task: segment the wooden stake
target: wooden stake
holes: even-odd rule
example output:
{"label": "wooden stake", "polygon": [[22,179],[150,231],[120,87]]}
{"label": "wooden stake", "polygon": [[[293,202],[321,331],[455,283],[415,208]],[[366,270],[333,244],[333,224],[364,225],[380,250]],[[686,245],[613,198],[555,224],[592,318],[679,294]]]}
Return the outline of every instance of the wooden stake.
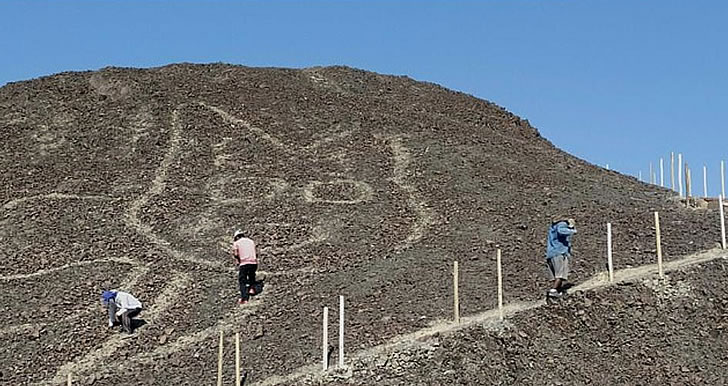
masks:
{"label": "wooden stake", "polygon": [[660,231],[660,227],[659,216],[658,212],[655,212],[655,219],[656,241],[656,245],[658,265],[658,274],[660,279],[664,279],[664,274],[662,262],[661,236]]}
{"label": "wooden stake", "polygon": [[722,249],[726,250],[726,235],[725,216],[725,212],[723,200],[723,196],[719,195],[720,218],[721,224],[722,245]]}
{"label": "wooden stake", "polygon": [[638,178],[640,182],[643,182],[641,169],[638,173]]}
{"label": "wooden stake", "polygon": [[454,300],[454,319],[455,323],[460,324],[459,296],[459,272],[458,261],[454,261],[453,270],[453,278]]}
{"label": "wooden stake", "polygon": [[328,371],[328,323],[329,311],[328,307],[323,307],[323,346],[322,353],[323,357],[322,359],[323,371]]}
{"label": "wooden stake", "polygon": [[725,163],[724,161],[721,161],[721,168],[720,166],[721,174],[721,193],[722,197],[726,197],[725,188]]}
{"label": "wooden stake", "polygon": [[660,158],[659,164],[660,174],[660,186],[663,187],[664,187],[664,171],[663,158]]}
{"label": "wooden stake", "polygon": [[339,319],[339,368],[343,368],[345,363],[344,350],[344,333],[345,329],[344,324],[344,295],[339,297],[340,302]]}
{"label": "wooden stake", "polygon": [[686,192],[686,197],[690,198],[691,196],[692,198],[692,187],[691,172],[689,168],[687,163],[685,164]]}
{"label": "wooden stake", "polygon": [[222,386],[222,380],[223,358],[223,331],[220,331],[219,338],[218,362],[217,386]]}
{"label": "wooden stake", "polygon": [[671,152],[671,163],[670,168],[671,166],[670,183],[670,188],[674,191],[676,191],[675,180],[675,173],[674,162],[675,164],[674,152]]}
{"label": "wooden stake", "polygon": [[655,184],[655,181],[653,179],[653,164],[651,161],[649,164],[649,176],[650,182],[651,184]]}
{"label": "wooden stake", "polygon": [[677,161],[678,169],[678,183],[679,193],[680,197],[683,197],[683,182],[682,177],[683,179],[682,172],[683,172],[682,167],[682,154],[678,152],[678,163]]}
{"label": "wooden stake", "polygon": [[503,302],[503,293],[502,272],[502,268],[501,249],[497,249],[497,273],[498,295],[498,304],[499,316],[502,321],[504,319]]}
{"label": "wooden stake", "polygon": [[607,223],[607,250],[608,268],[609,282],[613,282],[614,280],[613,268],[612,245],[612,230],[611,223]]}
{"label": "wooden stake", "polygon": [[73,374],[69,373],[67,375],[67,386],[72,386],[72,375]]}
{"label": "wooden stake", "polygon": [[704,191],[704,197],[708,198],[707,179],[707,167],[708,166],[704,165],[703,170],[703,179],[704,185],[703,183]]}
{"label": "wooden stake", "polygon": [[239,332],[236,332],[235,337],[235,367],[236,365],[235,376],[236,376],[235,383],[236,386],[241,386],[241,369],[240,346],[240,336]]}

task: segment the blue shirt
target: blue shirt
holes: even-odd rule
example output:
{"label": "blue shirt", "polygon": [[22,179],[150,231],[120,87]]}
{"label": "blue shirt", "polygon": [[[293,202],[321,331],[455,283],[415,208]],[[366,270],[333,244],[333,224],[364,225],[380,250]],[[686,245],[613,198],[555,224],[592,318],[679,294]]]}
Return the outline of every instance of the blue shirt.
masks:
{"label": "blue shirt", "polygon": [[572,239],[572,235],[576,233],[576,230],[568,227],[568,223],[565,221],[561,221],[551,225],[548,231],[546,257],[548,259],[562,255],[571,256]]}

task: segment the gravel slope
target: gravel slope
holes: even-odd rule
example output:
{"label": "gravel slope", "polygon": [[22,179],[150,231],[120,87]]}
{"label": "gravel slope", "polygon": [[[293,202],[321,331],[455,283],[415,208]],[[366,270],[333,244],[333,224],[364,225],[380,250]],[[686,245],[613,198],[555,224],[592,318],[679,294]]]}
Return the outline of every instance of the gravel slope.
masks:
{"label": "gravel slope", "polygon": [[[660,210],[666,260],[713,247],[718,239],[717,210],[683,209],[672,193],[602,169],[560,151],[522,119],[493,104],[431,84],[342,67],[298,70],[181,64],[146,70],[109,68],[94,72],[66,73],[0,87],[1,170],[0,283],[0,311],[13,316],[0,330],[0,384],[61,383],[70,370],[82,384],[106,383],[122,367],[134,370],[128,381],[141,384],[212,384],[215,376],[217,331],[242,332],[244,362],[255,382],[318,362],[322,306],[336,307],[338,294],[347,296],[348,348],[368,348],[451,315],[451,260],[460,260],[462,311],[466,316],[495,306],[495,248],[503,248],[506,302],[536,300],[545,286],[542,263],[544,236],[550,219],[563,213],[577,218],[578,232],[573,280],[577,282],[603,269],[605,222],[613,222],[617,269],[654,260],[652,211]],[[262,271],[266,272],[265,291],[246,307],[235,306],[235,273],[226,249],[235,228],[243,228],[259,245]],[[107,328],[97,300],[102,287],[127,288],[145,303],[145,324],[135,339],[122,341]],[[443,360],[435,369],[451,370],[454,362]]]}

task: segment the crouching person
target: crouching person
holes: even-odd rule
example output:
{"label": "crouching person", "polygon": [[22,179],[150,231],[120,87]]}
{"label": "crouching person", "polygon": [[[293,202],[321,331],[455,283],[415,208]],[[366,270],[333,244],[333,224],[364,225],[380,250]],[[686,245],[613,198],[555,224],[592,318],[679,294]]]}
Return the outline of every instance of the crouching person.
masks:
{"label": "crouching person", "polygon": [[109,327],[112,327],[118,323],[121,323],[123,332],[127,334],[133,334],[132,318],[138,316],[142,310],[142,303],[131,294],[121,291],[104,291],[102,295],[103,301],[108,309],[109,322],[108,323]]}

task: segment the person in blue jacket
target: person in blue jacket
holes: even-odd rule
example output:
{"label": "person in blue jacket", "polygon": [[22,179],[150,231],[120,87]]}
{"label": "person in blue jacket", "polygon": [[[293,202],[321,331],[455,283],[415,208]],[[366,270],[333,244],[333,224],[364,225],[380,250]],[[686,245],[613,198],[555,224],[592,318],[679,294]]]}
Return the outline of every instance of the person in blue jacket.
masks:
{"label": "person in blue jacket", "polygon": [[562,220],[555,220],[549,227],[547,239],[546,262],[548,270],[549,280],[553,281],[552,287],[548,291],[547,295],[550,297],[560,297],[563,293],[563,286],[568,278],[569,270],[569,259],[571,258],[572,242],[572,237],[576,233],[575,222],[573,218]]}

